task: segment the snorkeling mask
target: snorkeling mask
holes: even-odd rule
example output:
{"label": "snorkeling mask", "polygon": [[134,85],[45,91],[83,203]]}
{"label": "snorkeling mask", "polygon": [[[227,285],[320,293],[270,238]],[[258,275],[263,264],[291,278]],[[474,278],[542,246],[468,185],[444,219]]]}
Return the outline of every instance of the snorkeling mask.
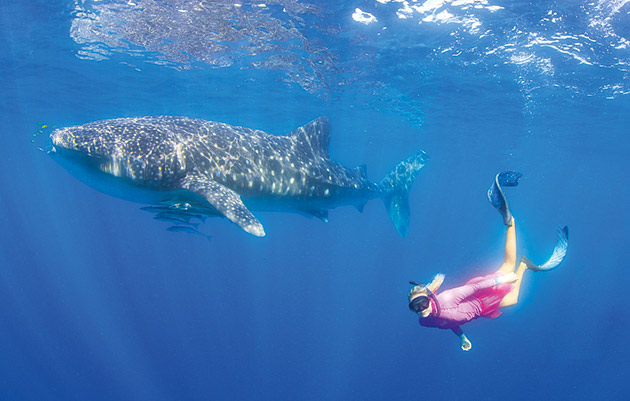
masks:
{"label": "snorkeling mask", "polygon": [[[436,310],[433,316],[439,316],[441,311],[439,303],[436,296],[434,294],[427,286],[423,286],[428,295],[421,295],[414,298],[409,302],[409,309],[414,312],[420,313],[426,309],[430,306],[430,300],[433,300]],[[419,286],[420,284],[414,281],[410,281],[409,283],[415,286]]]}
{"label": "snorkeling mask", "polygon": [[418,313],[419,313],[429,307],[430,303],[429,297],[422,295],[415,298],[409,303],[409,307],[411,311]]}

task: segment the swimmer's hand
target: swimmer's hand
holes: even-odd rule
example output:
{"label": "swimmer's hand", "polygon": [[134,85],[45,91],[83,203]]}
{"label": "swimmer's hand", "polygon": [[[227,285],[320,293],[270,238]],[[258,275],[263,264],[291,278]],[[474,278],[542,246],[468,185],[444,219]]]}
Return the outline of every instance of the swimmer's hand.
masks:
{"label": "swimmer's hand", "polygon": [[472,347],[472,343],[470,341],[466,336],[462,334],[460,337],[460,343],[461,349],[465,351],[469,351]]}
{"label": "swimmer's hand", "polygon": [[495,278],[495,285],[497,285],[507,283],[513,283],[519,280],[519,276],[515,273],[514,274],[513,272],[506,275],[500,276]]}
{"label": "swimmer's hand", "polygon": [[471,343],[463,332],[461,328],[462,327],[457,326],[459,327],[453,328],[453,332],[459,337],[460,341],[460,345],[461,349],[465,351],[469,351],[472,347],[472,343]]}

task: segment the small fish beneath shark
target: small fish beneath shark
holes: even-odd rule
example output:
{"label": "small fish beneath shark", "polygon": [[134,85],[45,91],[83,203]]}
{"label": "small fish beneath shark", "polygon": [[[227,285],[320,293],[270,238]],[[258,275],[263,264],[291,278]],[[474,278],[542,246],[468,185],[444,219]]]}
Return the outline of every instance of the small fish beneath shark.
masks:
{"label": "small fish beneath shark", "polygon": [[[381,198],[399,234],[405,238],[409,225],[409,190],[428,158],[425,152],[419,151],[397,165],[378,183],[368,180],[364,165],[350,170],[329,158],[330,124],[326,117],[320,117],[286,135],[274,135],[258,130],[187,117],[157,116],[103,120],[81,125],[55,129],[50,135],[52,142],[51,155],[72,174],[97,190],[121,198],[152,206],[157,218],[176,223],[190,224],[190,217],[224,216],[248,233],[260,237],[265,236],[265,230],[252,211],[297,212],[327,221],[329,209],[351,204],[361,210],[370,199]],[[184,204],[191,208],[172,208]]]}
{"label": "small fish beneath shark", "polygon": [[170,232],[183,232],[196,235],[200,235],[208,240],[212,240],[212,236],[204,234],[193,227],[187,226],[174,225],[167,228],[166,230]]}

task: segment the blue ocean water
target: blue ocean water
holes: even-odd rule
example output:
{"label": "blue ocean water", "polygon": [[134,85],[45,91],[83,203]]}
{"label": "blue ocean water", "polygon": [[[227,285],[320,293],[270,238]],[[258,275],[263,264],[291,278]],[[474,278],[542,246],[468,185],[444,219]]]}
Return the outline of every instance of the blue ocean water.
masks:
{"label": "blue ocean water", "polygon": [[[339,1],[37,0],[18,2],[0,0],[0,211],[0,400],[392,400],[418,398],[488,400],[557,400],[626,399],[628,311],[626,294],[629,282],[627,155],[630,148],[630,1],[395,0]],[[135,204],[99,193],[70,175],[43,151],[50,129],[102,119],[145,115],[185,115],[285,134],[319,116],[329,116],[332,126],[331,157],[349,168],[366,163],[371,180],[380,180],[396,163],[422,148],[431,156],[410,192],[411,216],[409,236],[400,239],[379,200],[368,203],[362,214],[350,206],[331,210],[328,223],[289,213],[256,213],[268,236],[255,239],[224,219],[210,219],[199,228],[213,238],[172,232]],[[552,250],[558,224],[570,226],[569,254],[558,270],[526,275],[518,304],[495,320],[477,320],[464,327],[474,349],[465,354],[453,333],[420,327],[407,306],[408,280],[427,281],[437,272],[446,273],[446,288],[494,270],[502,263],[505,229],[485,193],[496,173],[509,168],[525,174],[519,186],[506,190],[517,225],[518,253],[542,263]]]}

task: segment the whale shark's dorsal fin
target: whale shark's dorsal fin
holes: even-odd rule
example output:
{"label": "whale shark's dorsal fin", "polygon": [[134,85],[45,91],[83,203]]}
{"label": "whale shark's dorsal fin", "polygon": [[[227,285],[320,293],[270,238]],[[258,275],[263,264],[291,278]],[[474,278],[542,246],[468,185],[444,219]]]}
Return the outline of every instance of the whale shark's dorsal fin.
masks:
{"label": "whale shark's dorsal fin", "polygon": [[295,138],[302,151],[308,151],[325,158],[329,158],[330,127],[330,123],[327,117],[322,116],[291,132],[289,135]]}
{"label": "whale shark's dorsal fin", "polygon": [[220,213],[247,232],[253,235],[260,237],[266,236],[262,225],[243,203],[238,193],[212,180],[194,175],[188,175],[181,182],[182,187],[203,197]]}

